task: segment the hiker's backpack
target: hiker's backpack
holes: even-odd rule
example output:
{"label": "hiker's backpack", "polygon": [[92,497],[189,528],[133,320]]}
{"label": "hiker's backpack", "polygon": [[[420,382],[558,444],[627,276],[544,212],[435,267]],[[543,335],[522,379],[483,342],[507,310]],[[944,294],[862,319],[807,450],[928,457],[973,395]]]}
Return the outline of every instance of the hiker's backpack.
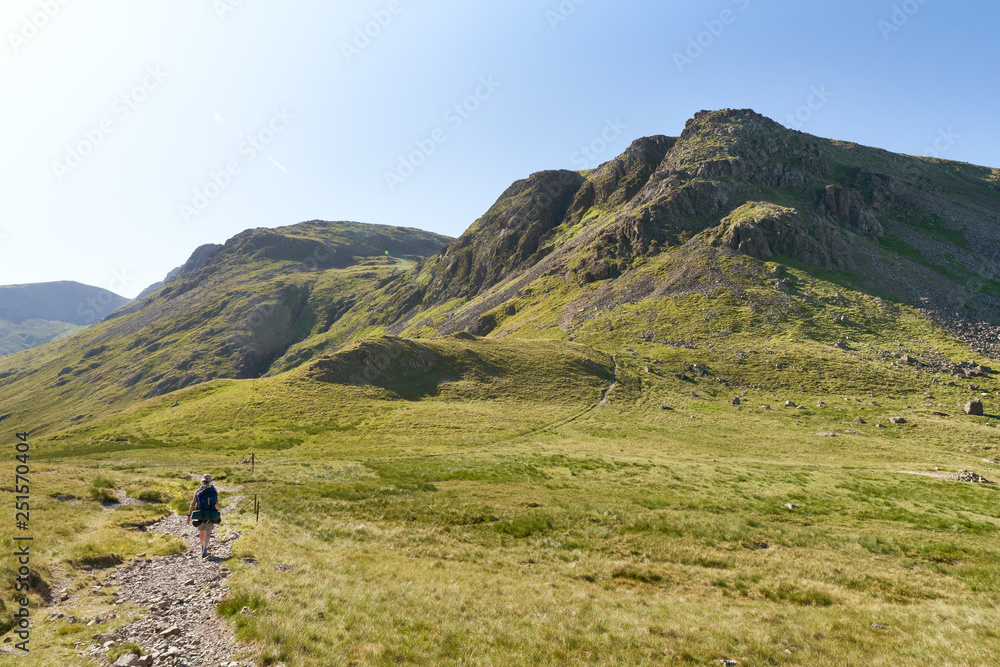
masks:
{"label": "hiker's backpack", "polygon": [[218,495],[214,486],[209,485],[198,490],[196,495],[197,501],[197,509],[204,511],[212,510],[218,499]]}
{"label": "hiker's backpack", "polygon": [[191,517],[192,523],[197,527],[204,523],[212,523],[217,524],[221,523],[221,515],[219,511],[212,509],[218,498],[217,490],[212,486],[202,486],[196,493],[196,505],[198,509],[191,513]]}

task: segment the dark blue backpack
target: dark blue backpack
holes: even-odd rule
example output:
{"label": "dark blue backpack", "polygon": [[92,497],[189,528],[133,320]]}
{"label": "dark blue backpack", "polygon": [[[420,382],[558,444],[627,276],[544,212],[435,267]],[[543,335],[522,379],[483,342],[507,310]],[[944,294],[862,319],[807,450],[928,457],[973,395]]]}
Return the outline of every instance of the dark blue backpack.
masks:
{"label": "dark blue backpack", "polygon": [[203,511],[212,510],[218,499],[218,495],[214,486],[209,485],[198,490],[196,494],[197,502],[197,509]]}

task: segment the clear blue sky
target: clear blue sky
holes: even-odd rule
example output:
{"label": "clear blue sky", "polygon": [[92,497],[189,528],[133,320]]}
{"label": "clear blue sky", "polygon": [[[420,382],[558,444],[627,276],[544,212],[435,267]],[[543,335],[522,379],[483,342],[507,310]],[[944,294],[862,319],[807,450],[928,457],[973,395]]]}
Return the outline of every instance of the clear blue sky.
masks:
{"label": "clear blue sky", "polygon": [[976,1],[776,0],[637,1],[581,0],[351,0],[4,0],[0,9],[0,124],[4,158],[0,167],[0,284],[74,279],[132,296],[182,262],[198,244],[223,241],[247,227],[274,227],[312,219],[347,220],[417,227],[456,237],[489,207],[511,182],[541,169],[591,167],[612,158],[638,136],[678,133],[698,109],[749,108],[813,134],[922,155],[938,147],[945,158],[1000,167],[997,72],[1000,4]]}

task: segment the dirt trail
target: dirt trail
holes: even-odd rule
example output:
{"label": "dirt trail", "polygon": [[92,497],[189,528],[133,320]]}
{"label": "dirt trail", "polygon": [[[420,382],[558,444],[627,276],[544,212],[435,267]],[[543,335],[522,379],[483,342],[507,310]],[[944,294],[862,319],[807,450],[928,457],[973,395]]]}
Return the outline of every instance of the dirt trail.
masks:
{"label": "dirt trail", "polygon": [[[220,525],[213,534],[208,558],[202,559],[197,531],[187,523],[187,516],[173,514],[150,526],[147,530],[180,536],[188,545],[188,549],[180,554],[137,559],[108,577],[105,586],[119,586],[115,603],[128,602],[150,610],[125,627],[98,637],[95,645],[80,655],[98,656],[106,652],[105,642],[113,642],[112,646],[131,642],[139,645],[150,661],[138,664],[201,667],[243,667],[253,664],[248,647],[237,644],[226,623],[216,615],[215,607],[229,592],[225,582],[229,572],[224,563],[232,557],[232,544],[242,533]],[[235,495],[221,511],[225,513],[234,509],[242,497]]]}
{"label": "dirt trail", "polygon": [[613,355],[612,358],[613,363],[612,374],[612,383],[607,389],[603,391],[598,407],[608,407],[608,399],[611,392],[616,388],[617,384],[618,366],[617,357]]}
{"label": "dirt trail", "polygon": [[952,473],[930,472],[913,471],[899,470],[894,472],[898,474],[904,474],[924,476],[941,479],[952,479],[956,476]]}

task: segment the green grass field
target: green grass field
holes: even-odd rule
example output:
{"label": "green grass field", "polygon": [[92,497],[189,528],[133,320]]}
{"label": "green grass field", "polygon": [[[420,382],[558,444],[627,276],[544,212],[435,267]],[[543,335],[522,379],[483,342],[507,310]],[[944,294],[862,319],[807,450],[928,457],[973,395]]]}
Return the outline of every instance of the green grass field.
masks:
{"label": "green grass field", "polygon": [[[263,500],[259,524],[244,503],[229,520],[249,531],[237,544],[231,595],[218,609],[242,640],[259,643],[263,665],[436,664],[707,664],[727,657],[746,665],[855,664],[990,664],[997,637],[1000,566],[998,488],[900,472],[949,473],[968,468],[995,479],[995,417],[967,417],[956,404],[971,396],[965,382],[901,365],[876,347],[973,359],[972,352],[905,312],[884,319],[860,301],[843,311],[870,326],[844,350],[829,345],[839,331],[819,316],[801,318],[797,329],[738,329],[739,309],[724,310],[730,335],[690,349],[626,339],[626,332],[667,323],[683,309],[718,307],[723,298],[657,303],[657,324],[642,309],[615,314],[620,341],[597,318],[577,331],[577,341],[443,338],[420,342],[432,370],[408,376],[398,354],[360,385],[318,381],[305,368],[260,380],[221,380],[186,389],[36,441],[32,458],[35,547],[41,587],[87,591],[113,567],[141,553],[167,553],[181,548],[173,539],[134,530],[187,503],[193,473],[206,472]],[[38,606],[32,653],[16,665],[82,665],[73,648],[93,630],[64,620],[45,622]],[[83,618],[109,612],[111,597],[87,592],[67,612]],[[160,501],[139,507],[102,508],[102,489]],[[696,325],[678,323],[676,339],[703,336]],[[996,398],[995,381],[979,379],[988,407]],[[254,472],[237,463],[252,451],[263,460]],[[1,581],[13,581],[9,558]],[[247,605],[256,615],[235,614]]]}

